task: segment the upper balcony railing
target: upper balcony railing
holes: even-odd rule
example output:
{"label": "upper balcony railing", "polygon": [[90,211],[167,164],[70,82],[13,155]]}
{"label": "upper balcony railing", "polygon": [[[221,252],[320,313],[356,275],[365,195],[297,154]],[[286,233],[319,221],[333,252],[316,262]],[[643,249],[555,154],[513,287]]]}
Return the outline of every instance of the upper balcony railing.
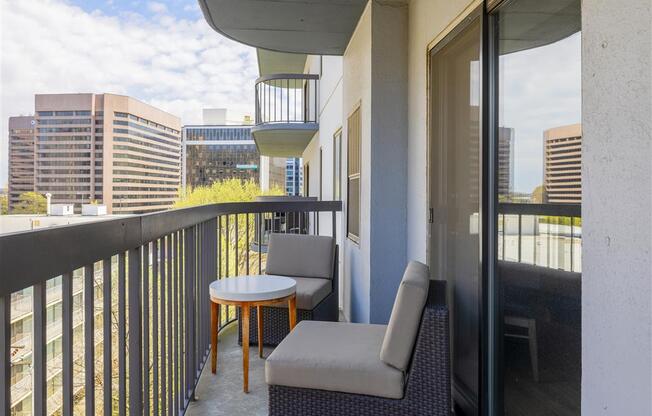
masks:
{"label": "upper balcony railing", "polygon": [[[29,400],[34,414],[43,415],[58,412],[66,415],[80,412],[83,405],[88,416],[99,413],[141,415],[171,414],[183,415],[192,399],[210,348],[209,283],[218,278],[264,272],[266,257],[263,247],[264,233],[275,232],[319,233],[319,214],[331,216],[332,232],[335,237],[336,213],[342,210],[340,201],[275,201],[271,202],[223,203],[3,235],[0,240],[0,414],[8,414],[23,400]],[[13,314],[24,307],[25,296],[31,297],[32,321],[30,332],[31,361],[29,370],[18,359],[17,350],[26,346],[12,343]],[[236,319],[235,306],[221,306],[217,325],[221,328]],[[25,381],[25,375],[12,374],[13,365],[15,371],[31,371],[31,398],[15,397]],[[53,369],[62,371],[60,388],[48,385]],[[80,303],[73,294],[78,288],[76,275],[83,281],[83,296]],[[53,345],[52,335],[61,334],[61,344]],[[12,308],[12,298],[21,303],[20,309]],[[61,303],[61,308],[52,308],[54,298]],[[30,287],[30,294],[15,294]],[[54,329],[51,319],[60,320]],[[81,318],[84,329],[78,331]]]}
{"label": "upper balcony railing", "polygon": [[498,214],[498,260],[522,263],[570,272],[582,272],[581,260],[582,236],[581,209],[580,204],[541,204],[519,203],[500,203]]}
{"label": "upper balcony railing", "polygon": [[318,123],[318,90],[319,76],[314,74],[273,74],[258,78],[255,85],[256,105],[256,125],[276,123],[292,124],[297,123]]}

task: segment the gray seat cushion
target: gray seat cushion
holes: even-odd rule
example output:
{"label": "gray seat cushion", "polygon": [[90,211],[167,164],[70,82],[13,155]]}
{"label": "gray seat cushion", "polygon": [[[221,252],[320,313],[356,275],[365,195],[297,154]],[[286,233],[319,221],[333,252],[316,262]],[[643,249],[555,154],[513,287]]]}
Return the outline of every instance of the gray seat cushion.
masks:
{"label": "gray seat cushion", "polygon": [[399,370],[406,371],[410,362],[423,310],[427,299],[429,283],[429,270],[427,266],[413,260],[408,264],[398,290],[380,353],[380,357],[383,362],[394,367]]}
{"label": "gray seat cushion", "polygon": [[[332,283],[331,279],[315,278],[290,277],[296,281],[296,291],[297,309],[312,310],[332,291]],[[273,306],[284,307],[288,307],[287,302],[273,305]]]}
{"label": "gray seat cushion", "polygon": [[402,372],[382,362],[379,357],[379,353],[386,326],[382,325],[357,324],[337,322],[302,321],[295,328],[277,347],[267,359],[265,364],[266,380],[268,384],[378,396],[396,399],[403,398],[404,377]]}
{"label": "gray seat cushion", "polygon": [[272,233],[269,238],[269,243],[266,270],[266,274],[303,277],[315,277],[333,279],[335,243],[333,238],[328,236],[318,236],[294,234],[284,234]]}

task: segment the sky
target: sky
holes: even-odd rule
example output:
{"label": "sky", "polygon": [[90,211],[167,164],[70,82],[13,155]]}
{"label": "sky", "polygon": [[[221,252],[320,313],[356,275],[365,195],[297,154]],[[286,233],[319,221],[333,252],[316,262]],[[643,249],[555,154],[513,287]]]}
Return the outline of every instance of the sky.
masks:
{"label": "sky", "polygon": [[499,126],[514,128],[514,191],[529,193],[543,183],[543,132],[548,129],[581,122],[581,37],[579,32],[568,37],[548,45],[501,56],[499,63]]}
{"label": "sky", "polygon": [[34,114],[34,94],[86,92],[125,94],[180,116],[184,124],[200,123],[202,108],[229,108],[229,121],[239,121],[246,115],[253,115],[254,82],[258,74],[255,49],[230,40],[213,31],[205,21],[196,0],[176,0],[156,1],[133,0],[0,0],[0,175],[0,189],[7,184],[7,121],[9,116]]}

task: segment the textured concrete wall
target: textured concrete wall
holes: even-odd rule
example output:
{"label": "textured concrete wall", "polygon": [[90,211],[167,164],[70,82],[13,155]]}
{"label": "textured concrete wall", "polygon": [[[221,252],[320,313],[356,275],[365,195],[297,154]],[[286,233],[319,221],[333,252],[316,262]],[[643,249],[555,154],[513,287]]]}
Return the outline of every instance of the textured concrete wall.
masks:
{"label": "textured concrete wall", "polygon": [[652,415],[652,99],[651,23],[650,0],[590,0],[582,3],[583,153],[583,191],[582,212],[583,216],[582,385],[582,415]]}
{"label": "textured concrete wall", "polygon": [[[362,15],[343,57],[342,101],[343,143],[347,143],[347,119],[356,108],[360,105],[361,129],[361,160],[369,160],[371,144],[371,28],[371,3],[368,3],[366,8]],[[370,193],[370,164],[362,162],[361,167],[361,188],[360,209],[361,213],[360,234],[360,245],[348,239],[344,240],[343,247],[344,255],[346,260],[343,267],[345,277],[349,282],[351,317],[352,322],[369,322],[370,316],[370,261],[369,242],[370,232],[369,225]],[[347,153],[345,144],[343,151],[343,171],[347,171],[346,157]],[[346,180],[342,192],[346,193]],[[347,208],[345,204],[345,216]]]}
{"label": "textured concrete wall", "polygon": [[408,13],[407,1],[373,1],[371,13],[372,17],[371,74],[372,83],[371,98],[371,151],[369,161],[371,165],[369,222],[370,226],[370,323],[387,323],[406,263],[407,181],[407,149],[408,145],[407,112],[407,59]]}

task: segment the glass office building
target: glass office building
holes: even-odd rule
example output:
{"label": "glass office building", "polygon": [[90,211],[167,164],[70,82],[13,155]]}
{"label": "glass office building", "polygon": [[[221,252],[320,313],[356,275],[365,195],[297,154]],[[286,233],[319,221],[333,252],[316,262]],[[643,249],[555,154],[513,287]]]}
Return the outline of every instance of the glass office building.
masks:
{"label": "glass office building", "polygon": [[237,179],[259,181],[259,170],[260,156],[251,135],[251,126],[201,125],[183,127],[183,165],[184,184],[191,187],[208,186],[217,181],[236,178]]}

